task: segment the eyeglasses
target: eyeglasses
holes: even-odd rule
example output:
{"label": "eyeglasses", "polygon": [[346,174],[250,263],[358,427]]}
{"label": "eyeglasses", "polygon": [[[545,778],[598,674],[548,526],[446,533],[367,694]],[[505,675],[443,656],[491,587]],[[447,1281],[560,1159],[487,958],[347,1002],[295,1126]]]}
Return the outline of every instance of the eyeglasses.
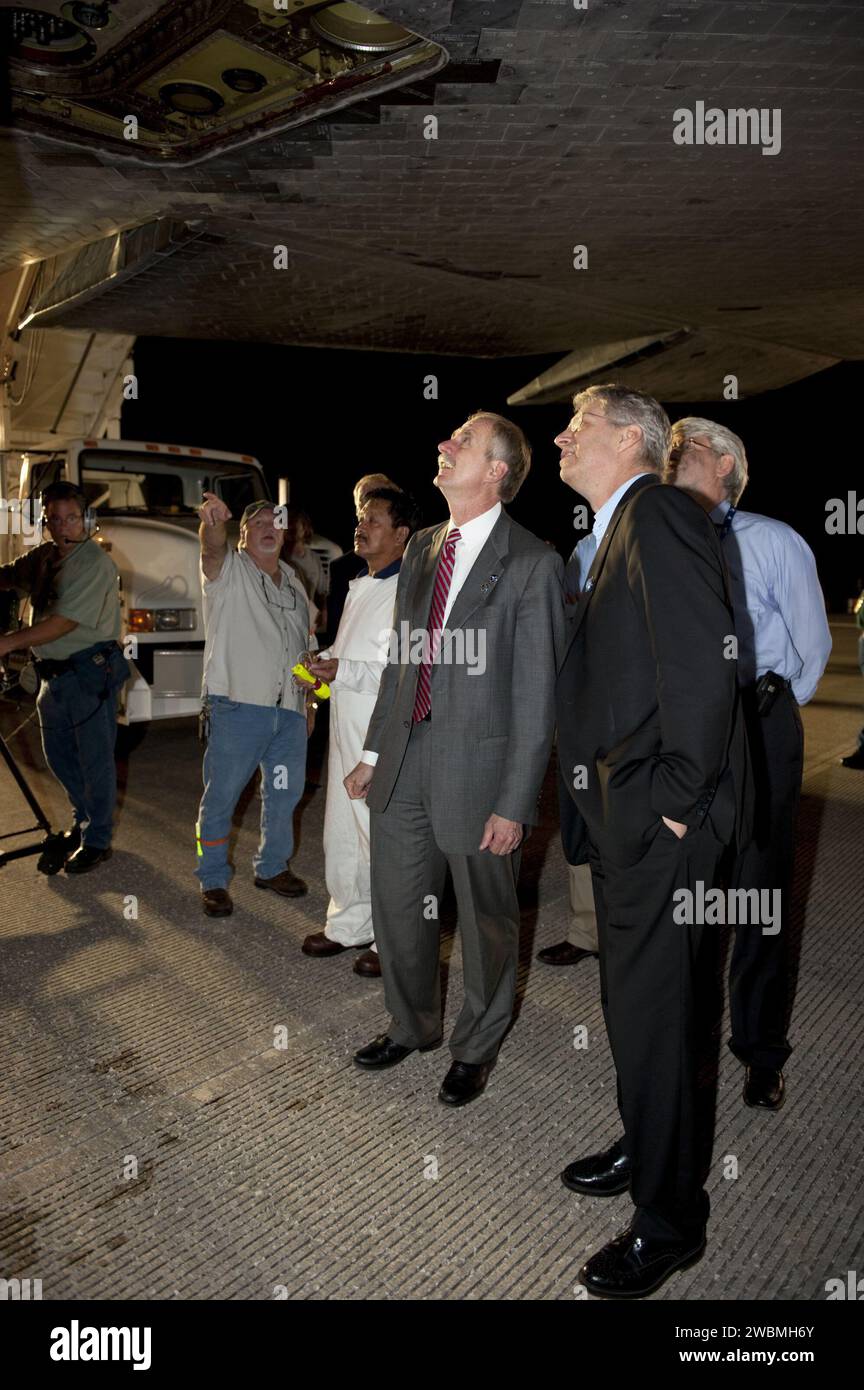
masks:
{"label": "eyeglasses", "polygon": [[263,594],[267,603],[272,606],[286,612],[293,612],[297,606],[297,598],[293,584],[283,572],[283,584],[278,591],[280,595],[286,591],[286,579],[287,581],[287,591],[290,595],[292,600],[290,605],[284,603],[277,599],[271,598],[266,583],[266,576],[262,573],[261,577]]}
{"label": "eyeglasses", "polygon": [[571,433],[577,433],[584,419],[589,416],[603,420],[608,419],[605,415],[598,412],[578,411],[579,424],[574,429],[572,421],[568,428]]}
{"label": "eyeglasses", "polygon": [[711,446],[694,439],[688,439],[670,448],[669,461],[677,464],[690,447],[699,447],[707,450],[711,452],[715,452]]}

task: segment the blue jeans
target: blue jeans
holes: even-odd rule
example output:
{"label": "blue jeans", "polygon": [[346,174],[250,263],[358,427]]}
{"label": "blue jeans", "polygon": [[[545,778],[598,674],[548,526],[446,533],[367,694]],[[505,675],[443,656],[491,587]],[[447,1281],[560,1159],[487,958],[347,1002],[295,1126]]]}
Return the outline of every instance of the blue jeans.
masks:
{"label": "blue jeans", "polygon": [[293,853],[293,813],[304,791],[307,737],[306,718],[292,710],[234,702],[220,696],[209,696],[210,732],[203,762],[204,791],[198,816],[198,857],[196,873],[202,889],[227,888],[231,873],[227,855],[233,815],[238,799],[258,766],[261,771],[261,838],[253,863],[256,878],[272,878],[284,870]]}
{"label": "blue jeans", "polygon": [[73,808],[75,823],[81,827],[83,844],[89,848],[104,849],[111,845],[113,816],[116,799],[116,773],[114,755],[116,736],[116,693],[103,698],[82,688],[74,672],[69,671],[42,682],[37,699],[43,749],[48,766],[67,793]]}

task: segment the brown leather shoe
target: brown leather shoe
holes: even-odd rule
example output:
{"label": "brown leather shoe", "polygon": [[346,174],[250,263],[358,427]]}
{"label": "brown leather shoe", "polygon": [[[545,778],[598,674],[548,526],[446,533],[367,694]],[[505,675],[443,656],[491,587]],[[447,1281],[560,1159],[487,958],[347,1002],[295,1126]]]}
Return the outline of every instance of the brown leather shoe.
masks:
{"label": "brown leather shoe", "polygon": [[202,907],[204,914],[210,917],[225,917],[233,914],[233,903],[230,895],[226,889],[219,888],[203,889],[201,895]]}
{"label": "brown leather shoe", "polygon": [[377,952],[367,949],[360,954],[355,961],[353,968],[354,973],[366,977],[381,977],[380,963]]}
{"label": "brown leather shoe", "polygon": [[348,948],[337,942],[327,937],[324,930],[306,936],[301,948],[303,953],[314,957],[323,957],[332,956],[346,951]]}
{"label": "brown leather shoe", "polygon": [[256,887],[270,890],[287,897],[297,897],[305,895],[308,891],[307,884],[286,867],[287,868],[275,876],[267,879],[255,878],[254,882]]}

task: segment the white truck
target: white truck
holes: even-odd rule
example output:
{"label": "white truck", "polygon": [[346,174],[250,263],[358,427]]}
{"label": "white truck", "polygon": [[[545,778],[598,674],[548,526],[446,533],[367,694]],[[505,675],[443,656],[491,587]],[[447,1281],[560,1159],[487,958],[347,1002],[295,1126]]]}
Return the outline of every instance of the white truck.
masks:
{"label": "white truck", "polygon": [[[200,706],[204,636],[200,580],[197,508],[206,489],[224,499],[237,519],[249,502],[270,496],[262,467],[253,456],[190,446],[101,438],[71,441],[55,451],[6,452],[3,459],[5,498],[18,506],[21,517],[28,515],[22,504],[35,501],[51,481],[65,480],[78,484],[99,515],[95,539],[109,551],[120,573],[123,645],[136,673],[123,692],[118,717],[124,725],[198,713]],[[6,525],[0,535],[0,562],[11,560],[37,538],[20,526]],[[229,543],[237,543],[237,521],[229,532]]]}

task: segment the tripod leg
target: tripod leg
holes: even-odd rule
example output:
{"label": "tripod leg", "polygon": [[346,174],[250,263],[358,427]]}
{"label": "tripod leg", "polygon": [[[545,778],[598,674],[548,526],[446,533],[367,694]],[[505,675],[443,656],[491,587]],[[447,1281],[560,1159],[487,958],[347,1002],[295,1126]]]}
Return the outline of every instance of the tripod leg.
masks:
{"label": "tripod leg", "polygon": [[20,771],[11,753],[4,737],[0,734],[0,754],[23,796],[36,817],[38,826],[45,830],[46,834],[50,834],[50,823],[39,802]]}
{"label": "tripod leg", "polygon": [[[17,765],[4,737],[0,734],[0,754],[22,795],[35,816],[37,823],[32,829],[42,830],[46,838],[35,845],[0,854],[0,866],[14,859],[42,852],[42,858],[46,854],[52,841],[61,841],[65,838],[61,835],[52,835],[50,823],[41,805]],[[42,868],[43,873],[57,873],[62,866],[66,855],[71,851],[66,849],[56,868]],[[59,846],[46,862],[51,863],[59,850]],[[12,838],[16,832],[6,833],[3,838]]]}

